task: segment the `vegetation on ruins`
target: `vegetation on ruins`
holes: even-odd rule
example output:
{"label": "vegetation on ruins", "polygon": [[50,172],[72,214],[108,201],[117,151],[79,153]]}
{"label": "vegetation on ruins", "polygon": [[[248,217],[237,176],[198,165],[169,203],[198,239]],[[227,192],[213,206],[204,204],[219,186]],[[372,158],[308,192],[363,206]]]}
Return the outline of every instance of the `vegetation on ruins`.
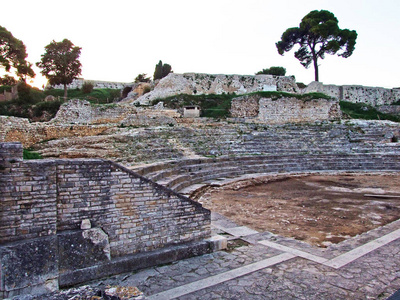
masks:
{"label": "vegetation on ruins", "polygon": [[[18,87],[18,97],[16,100],[0,102],[0,115],[23,117],[35,121],[47,121],[55,116],[61,104],[65,102],[63,96],[65,90],[57,89],[52,89],[44,91],[32,87],[24,83],[20,83]],[[95,104],[106,104],[112,102],[120,98],[120,91],[113,89],[94,89],[88,94],[81,89],[69,90],[69,99],[83,99]],[[44,101],[47,96],[53,96],[56,98],[51,101]],[[0,92],[5,89],[9,87],[0,87]]]}
{"label": "vegetation on ruins", "polygon": [[274,66],[269,68],[268,68],[258,72],[257,71],[256,75],[266,74],[265,75],[285,76],[286,72],[286,69],[284,67]]}
{"label": "vegetation on ruins", "polygon": [[160,60],[158,64],[156,65],[155,70],[153,77],[154,80],[160,79],[167,76],[168,74],[172,72],[172,69],[170,65],[168,64],[163,64],[161,60]]}
{"label": "vegetation on ruins", "polygon": [[26,47],[22,41],[14,37],[11,32],[4,27],[0,26],[0,66],[8,73],[14,70],[16,75],[22,80],[26,81],[27,77],[33,78],[36,75],[32,69],[32,64],[25,59],[27,58]]}
{"label": "vegetation on ruins", "polygon": [[357,36],[356,30],[340,29],[338,25],[338,21],[334,14],[328,11],[324,10],[319,11],[315,10],[306,15],[302,20],[299,27],[289,28],[283,33],[280,41],[276,43],[277,51],[282,55],[286,52],[290,51],[295,45],[300,45],[299,49],[293,54],[306,69],[313,63],[315,72],[315,81],[319,81],[318,63],[318,59],[324,59],[325,54],[335,55],[339,50],[344,50],[337,55],[347,59],[354,52]]}
{"label": "vegetation on ruins", "polygon": [[[232,99],[238,97],[238,95],[234,94],[223,94],[219,95],[215,94],[201,95],[195,95],[181,94],[165,98],[152,101],[151,105],[154,105],[161,101],[164,103],[164,106],[174,109],[178,109],[183,107],[196,105],[200,107],[202,117],[223,118],[229,117]],[[270,98],[273,100],[277,100],[284,97],[293,97],[305,101],[309,101],[315,99],[326,99],[330,101],[331,97],[321,93],[297,94],[293,94],[285,92],[274,91],[266,92],[257,92],[241,95],[239,96],[251,95],[258,95],[262,97]]]}
{"label": "vegetation on ruins", "polygon": [[93,83],[89,81],[85,81],[82,86],[82,88],[81,88],[83,93],[88,94],[92,92],[94,88],[94,87]]}
{"label": "vegetation on ruins", "polygon": [[23,149],[23,159],[42,159],[43,157],[39,153],[32,151],[28,149]]}
{"label": "vegetation on ruins", "polygon": [[142,74],[138,74],[134,81],[135,83],[139,83],[143,82],[147,83],[151,81],[151,78],[146,76],[148,75],[145,73],[140,73]]}
{"label": "vegetation on ruins", "polygon": [[68,92],[67,85],[69,84],[81,74],[81,65],[79,58],[81,51],[81,47],[75,46],[69,39],[65,39],[61,42],[56,42],[53,40],[50,44],[45,47],[46,52],[42,56],[41,61],[37,63],[37,66],[42,69],[41,73],[49,80],[50,85],[56,85],[60,84],[64,85],[64,98],[66,101]]}
{"label": "vegetation on ruins", "polygon": [[396,122],[400,122],[400,116],[389,114],[384,113],[380,112],[373,107],[369,105],[362,103],[355,103],[343,101],[340,101],[340,106],[343,113],[347,115],[351,118],[357,119],[374,120],[388,120]]}

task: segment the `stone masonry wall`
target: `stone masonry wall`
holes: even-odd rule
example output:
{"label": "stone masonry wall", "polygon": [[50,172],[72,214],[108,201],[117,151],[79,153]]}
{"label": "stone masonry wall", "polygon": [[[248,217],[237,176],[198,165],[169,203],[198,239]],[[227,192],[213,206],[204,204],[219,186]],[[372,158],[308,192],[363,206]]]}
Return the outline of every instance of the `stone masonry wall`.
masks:
{"label": "stone masonry wall", "polygon": [[201,205],[147,180],[115,163],[98,159],[88,160],[46,160],[26,161],[22,160],[22,145],[18,143],[0,143],[1,204],[0,209],[0,244],[22,240],[53,235],[61,231],[79,229],[82,220],[89,219],[94,227],[102,228],[109,238],[112,258],[114,257],[162,248],[169,245],[201,240],[210,236],[210,212],[202,207]]}
{"label": "stone masonry wall", "polygon": [[[74,79],[72,83],[66,86],[69,89],[83,88],[82,87],[85,82],[93,83],[94,89],[106,88],[113,89],[122,89],[127,86],[130,86],[134,83],[116,82],[105,81],[93,80],[86,80],[82,78],[77,78],[79,79]],[[64,89],[64,86],[62,84],[58,85],[52,86],[52,88],[59,89]],[[47,85],[46,88],[50,88],[50,85]]]}
{"label": "stone masonry wall", "polygon": [[171,73],[165,77],[156,85],[154,90],[138,98],[137,102],[144,105],[149,105],[152,100],[163,98],[179,94],[199,95],[200,94],[214,94],[231,93],[242,94],[260,91],[282,91],[294,93],[298,91],[297,86],[293,77],[276,76],[268,75],[218,75],[191,73],[179,74]]}
{"label": "stone masonry wall", "polygon": [[312,82],[301,92],[305,93],[316,92],[321,92],[329,96],[334,97],[340,100],[356,103],[364,103],[372,106],[389,105],[395,102],[400,100],[400,89],[389,89],[377,87],[370,87],[350,85],[339,86],[333,85],[325,85],[319,82]]}
{"label": "stone masonry wall", "polygon": [[293,97],[289,98],[280,98],[278,99],[266,98],[256,95],[251,95],[249,96],[244,96],[233,99],[231,107],[231,115],[235,118],[250,118],[251,121],[272,124],[297,123],[303,123],[327,120],[333,120],[340,119],[340,109],[338,101],[334,100],[318,99],[304,101]]}

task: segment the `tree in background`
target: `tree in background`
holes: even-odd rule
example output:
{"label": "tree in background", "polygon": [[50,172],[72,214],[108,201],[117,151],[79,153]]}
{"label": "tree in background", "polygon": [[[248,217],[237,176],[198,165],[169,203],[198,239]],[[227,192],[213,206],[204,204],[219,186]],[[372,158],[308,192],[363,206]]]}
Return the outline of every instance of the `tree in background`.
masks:
{"label": "tree in background", "polygon": [[138,74],[134,81],[136,83],[145,82],[147,83],[151,81],[151,78],[146,76],[148,75],[144,73],[140,74]]}
{"label": "tree in background", "polygon": [[161,60],[160,60],[158,64],[156,65],[154,74],[153,79],[155,80],[160,79],[166,76],[173,71],[170,65],[168,64],[163,64]]}
{"label": "tree in background", "polygon": [[262,75],[260,74],[270,75],[281,76],[285,76],[286,73],[286,69],[282,67],[269,67],[271,68],[263,69],[263,70],[256,73],[256,75]]}
{"label": "tree in background", "polygon": [[286,52],[290,51],[297,43],[300,47],[294,55],[306,69],[313,61],[315,72],[315,81],[319,81],[318,64],[318,58],[324,59],[325,54],[335,54],[342,49],[344,50],[337,55],[346,58],[351,56],[355,48],[357,34],[355,30],[340,29],[338,25],[338,21],[334,14],[328,11],[324,10],[319,11],[315,10],[306,15],[302,20],[299,27],[289,28],[283,33],[280,41],[276,43],[277,51],[282,55]]}
{"label": "tree in background", "polygon": [[42,69],[41,73],[49,80],[50,85],[55,85],[62,84],[64,87],[64,99],[67,100],[67,85],[69,84],[81,74],[81,65],[79,58],[81,52],[81,48],[77,46],[67,39],[65,39],[61,42],[56,42],[53,40],[50,44],[45,47],[46,52],[42,56],[41,61],[35,65]]}
{"label": "tree in background", "polygon": [[23,42],[15,37],[4,27],[0,26],[0,67],[4,68],[6,72],[11,72],[12,69],[15,69],[15,72],[18,77],[26,82],[27,77],[35,78],[35,74],[32,68],[32,64],[26,60],[27,57],[26,48]]}

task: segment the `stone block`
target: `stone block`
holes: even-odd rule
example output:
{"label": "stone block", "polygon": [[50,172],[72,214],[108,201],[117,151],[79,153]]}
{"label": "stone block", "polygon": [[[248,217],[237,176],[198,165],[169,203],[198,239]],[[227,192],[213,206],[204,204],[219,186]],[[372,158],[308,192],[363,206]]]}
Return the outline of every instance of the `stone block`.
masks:
{"label": "stone block", "polygon": [[28,293],[32,292],[39,294],[50,292],[58,289],[57,278],[58,280],[58,261],[56,236],[53,236],[12,243],[0,246],[0,265],[1,269],[0,284],[0,291],[7,297],[11,297],[22,293]]}

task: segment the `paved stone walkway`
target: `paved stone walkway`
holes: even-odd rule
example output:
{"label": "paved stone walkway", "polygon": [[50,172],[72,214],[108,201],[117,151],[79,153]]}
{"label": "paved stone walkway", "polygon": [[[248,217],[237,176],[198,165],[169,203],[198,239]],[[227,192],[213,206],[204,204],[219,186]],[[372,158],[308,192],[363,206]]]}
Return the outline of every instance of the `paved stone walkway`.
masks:
{"label": "paved stone walkway", "polygon": [[400,287],[400,220],[325,249],[320,249],[302,242],[268,233],[258,233],[248,228],[239,226],[217,214],[213,214],[212,222],[215,233],[226,235],[230,241],[229,244],[238,247],[232,249],[192,258],[166,265],[144,270],[134,274],[126,274],[115,276],[94,284],[99,286],[108,285],[137,286],[149,300],[164,299],[361,299],[386,299],[395,293]]}

